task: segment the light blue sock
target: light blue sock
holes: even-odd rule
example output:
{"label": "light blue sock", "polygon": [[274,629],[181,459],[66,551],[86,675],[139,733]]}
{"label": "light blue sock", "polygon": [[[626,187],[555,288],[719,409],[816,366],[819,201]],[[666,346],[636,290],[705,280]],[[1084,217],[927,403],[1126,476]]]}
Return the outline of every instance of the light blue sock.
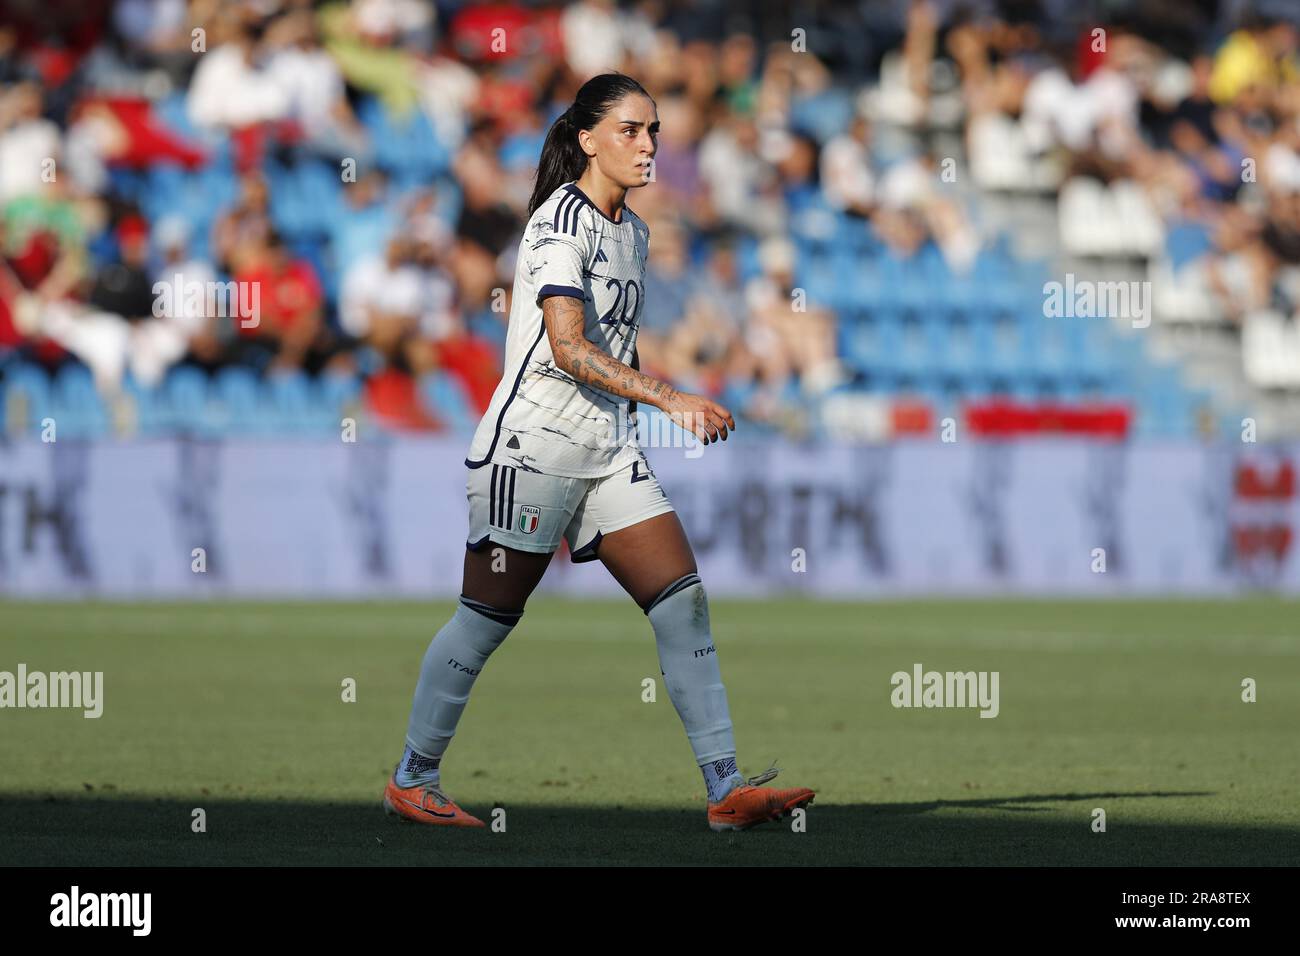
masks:
{"label": "light blue sock", "polygon": [[668,586],[647,606],[646,612],[654,631],[663,681],[688,737],[697,765],[701,767],[711,802],[719,800],[736,785],[745,781],[736,768],[736,749],[726,693],[711,633],[707,596],[698,575],[690,572]]}
{"label": "light blue sock", "polygon": [[400,787],[439,781],[439,764],[454,734],[476,678],[490,656],[510,632],[521,617],[522,612],[502,611],[462,596],[456,612],[434,637],[425,653],[413,700],[406,738],[406,747],[395,778]]}

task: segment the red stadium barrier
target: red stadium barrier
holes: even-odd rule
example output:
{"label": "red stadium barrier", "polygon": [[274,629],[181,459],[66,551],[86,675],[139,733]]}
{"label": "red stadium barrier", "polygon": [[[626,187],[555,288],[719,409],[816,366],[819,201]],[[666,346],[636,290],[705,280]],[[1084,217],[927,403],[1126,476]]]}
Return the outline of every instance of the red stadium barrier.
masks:
{"label": "red stadium barrier", "polygon": [[1132,420],[1131,409],[1125,405],[1097,403],[1082,405],[1066,405],[1055,403],[1020,403],[1003,400],[967,404],[963,408],[968,429],[980,437],[1007,438],[1035,435],[1071,435],[1113,439],[1121,439],[1127,436]]}

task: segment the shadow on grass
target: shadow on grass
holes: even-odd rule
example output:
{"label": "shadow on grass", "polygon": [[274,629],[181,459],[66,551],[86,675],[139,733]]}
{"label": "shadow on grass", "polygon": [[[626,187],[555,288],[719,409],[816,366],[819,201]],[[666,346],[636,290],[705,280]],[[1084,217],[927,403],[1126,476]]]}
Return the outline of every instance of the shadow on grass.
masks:
{"label": "shadow on grass", "polygon": [[[386,818],[378,803],[313,803],[296,800],[231,801],[203,796],[189,802],[168,799],[0,795],[0,865],[72,866],[339,865],[734,865],[738,864],[1147,866],[1216,865],[1294,865],[1300,858],[1300,831],[1284,827],[1254,827],[1177,822],[1125,823],[1123,801],[1209,796],[1198,792],[1025,795],[916,803],[815,805],[808,810],[806,833],[793,833],[788,819],[743,833],[714,834],[707,829],[703,810],[653,809],[522,804],[506,805],[506,831],[439,829]],[[1100,804],[1108,809],[1108,833],[1091,832],[1091,811]],[[206,810],[207,833],[190,832],[193,808]],[[489,820],[491,808],[475,807],[470,809]],[[1052,813],[1051,818],[1023,813],[1031,809]]]}
{"label": "shadow on grass", "polygon": [[1214,796],[1211,791],[1159,791],[1155,792],[1132,792],[1074,793],[960,800],[942,800],[907,803],[869,804],[874,812],[893,814],[923,813],[946,808],[977,809],[993,809],[1014,812],[1051,812],[1053,808],[1045,806],[1025,806],[1021,804],[1037,804],[1087,801],[1095,803],[1099,801],[1122,799]]}

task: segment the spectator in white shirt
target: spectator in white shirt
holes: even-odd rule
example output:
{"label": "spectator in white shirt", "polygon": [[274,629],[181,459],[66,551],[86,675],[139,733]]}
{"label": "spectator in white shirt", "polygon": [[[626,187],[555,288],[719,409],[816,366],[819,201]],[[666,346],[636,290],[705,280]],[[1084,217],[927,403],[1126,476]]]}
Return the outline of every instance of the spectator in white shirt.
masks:
{"label": "spectator in white shirt", "polygon": [[42,98],[40,89],[35,83],[25,82],[12,87],[7,95],[0,96],[0,203],[22,196],[39,193],[57,172],[57,164],[60,158],[61,135],[58,126],[42,117]]}
{"label": "spectator in white shirt", "polygon": [[321,45],[315,20],[308,11],[286,15],[274,24],[267,34],[267,48],[274,51],[268,57],[266,71],[271,81],[279,87],[287,101],[287,116],[297,122],[309,147],[332,158],[347,156],[361,161],[368,157],[369,151],[364,130],[349,105],[345,95],[343,77],[335,61]]}
{"label": "spectator in white shirt", "polygon": [[201,55],[188,93],[187,112],[191,122],[200,127],[238,129],[264,122],[283,120],[290,114],[291,103],[283,88],[258,61],[259,39],[254,29],[243,24],[234,26],[230,40]]}

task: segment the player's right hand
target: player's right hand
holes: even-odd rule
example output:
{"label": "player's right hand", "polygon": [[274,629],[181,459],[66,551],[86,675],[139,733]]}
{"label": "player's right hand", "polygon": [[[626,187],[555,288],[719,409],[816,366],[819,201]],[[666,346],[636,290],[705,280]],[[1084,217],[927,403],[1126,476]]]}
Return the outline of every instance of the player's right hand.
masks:
{"label": "player's right hand", "polygon": [[702,395],[678,391],[669,399],[659,406],[675,424],[693,433],[705,444],[727,439],[729,430],[734,431],[736,427],[734,416],[726,407]]}

